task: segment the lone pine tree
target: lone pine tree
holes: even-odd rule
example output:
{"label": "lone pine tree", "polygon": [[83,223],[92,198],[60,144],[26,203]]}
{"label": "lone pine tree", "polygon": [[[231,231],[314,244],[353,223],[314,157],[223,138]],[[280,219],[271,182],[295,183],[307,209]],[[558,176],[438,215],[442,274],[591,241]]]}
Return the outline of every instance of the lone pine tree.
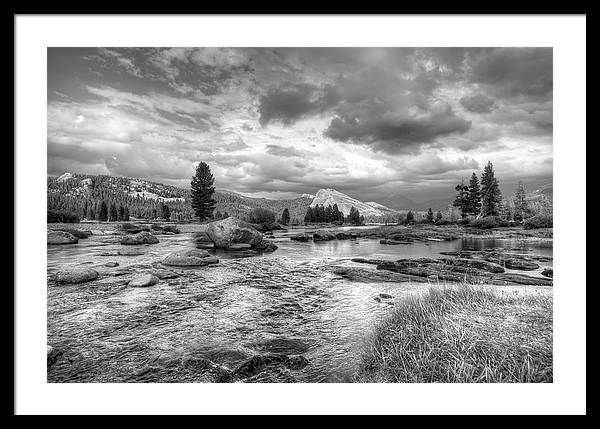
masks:
{"label": "lone pine tree", "polygon": [[210,170],[210,167],[204,162],[200,162],[196,168],[195,174],[192,179],[191,184],[191,204],[196,215],[201,221],[212,218],[216,203],[216,201],[212,198],[215,191],[214,182],[214,178]]}

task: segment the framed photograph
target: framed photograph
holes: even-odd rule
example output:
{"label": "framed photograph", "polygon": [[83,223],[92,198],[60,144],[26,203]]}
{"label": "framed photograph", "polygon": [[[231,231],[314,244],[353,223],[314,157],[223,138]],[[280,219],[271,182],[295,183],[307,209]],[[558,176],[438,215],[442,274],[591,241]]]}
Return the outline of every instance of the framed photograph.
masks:
{"label": "framed photograph", "polygon": [[180,414],[500,414],[585,413],[585,15],[557,16],[218,16],[16,15],[16,335],[16,412],[22,414]]}

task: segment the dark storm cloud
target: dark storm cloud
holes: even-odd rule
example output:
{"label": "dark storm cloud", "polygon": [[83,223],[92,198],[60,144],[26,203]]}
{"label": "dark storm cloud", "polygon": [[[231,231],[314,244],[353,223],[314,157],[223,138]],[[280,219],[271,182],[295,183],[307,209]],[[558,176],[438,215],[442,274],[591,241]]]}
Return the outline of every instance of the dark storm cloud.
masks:
{"label": "dark storm cloud", "polygon": [[553,57],[552,48],[495,48],[493,49],[485,49],[472,55],[470,63],[471,72],[469,79],[472,82],[483,84],[489,88],[490,92],[503,97],[522,96],[545,97],[551,94],[553,87]]}
{"label": "dark storm cloud", "polygon": [[380,106],[373,106],[367,110],[363,111],[361,116],[352,117],[348,116],[334,118],[325,132],[326,136],[334,140],[359,144],[369,143],[374,150],[386,152],[392,154],[418,150],[420,145],[434,141],[437,137],[463,133],[469,130],[471,123],[455,114],[450,106],[446,103],[438,101],[432,105],[413,113],[402,111],[392,112],[386,111]]}
{"label": "dark storm cloud", "polygon": [[493,99],[488,97],[483,94],[474,94],[474,95],[462,97],[460,100],[461,105],[466,109],[471,112],[480,113],[488,113],[496,108],[496,104]]}
{"label": "dark storm cloud", "polygon": [[260,117],[259,121],[262,126],[266,126],[270,121],[279,121],[285,125],[290,125],[309,114],[317,112],[321,110],[333,101],[330,93],[326,88],[323,92],[316,86],[307,84],[303,84],[290,89],[272,89],[260,97],[260,102],[259,109]]}

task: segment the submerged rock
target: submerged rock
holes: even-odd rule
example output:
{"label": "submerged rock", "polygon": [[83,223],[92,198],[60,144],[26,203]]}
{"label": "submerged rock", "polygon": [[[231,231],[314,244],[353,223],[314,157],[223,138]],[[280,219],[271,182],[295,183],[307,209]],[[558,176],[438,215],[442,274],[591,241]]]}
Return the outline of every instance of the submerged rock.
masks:
{"label": "submerged rock", "polygon": [[239,243],[248,244],[253,247],[262,241],[263,235],[248,223],[234,217],[225,218],[227,219],[209,223],[206,232],[208,236],[214,244],[216,248],[227,249],[233,245]]}
{"label": "submerged rock", "polygon": [[97,279],[100,273],[92,269],[83,269],[67,269],[59,271],[55,274],[55,279],[57,283],[65,283],[76,284],[85,282]]}
{"label": "submerged rock", "polygon": [[48,231],[47,236],[47,244],[51,245],[74,244],[78,243],[78,238],[72,234],[67,232],[61,231]]}
{"label": "submerged rock", "polygon": [[506,268],[510,269],[521,270],[525,270],[529,271],[539,269],[539,264],[522,259],[511,258],[504,261]]}
{"label": "submerged rock", "polygon": [[104,266],[109,267],[115,267],[119,266],[119,263],[115,261],[109,261],[104,264]]}
{"label": "submerged rock", "polygon": [[264,252],[272,252],[279,248],[276,244],[269,240],[263,240],[254,247],[255,250],[258,250]]}
{"label": "submerged rock", "polygon": [[145,274],[136,277],[131,280],[128,284],[128,286],[133,287],[148,287],[156,284],[159,282],[159,278],[156,276],[152,274]]}
{"label": "submerged rock", "polygon": [[158,238],[146,231],[143,231],[129,236],[125,236],[121,239],[120,243],[123,245],[127,245],[150,244],[155,244],[159,242]]}
{"label": "submerged rock", "polygon": [[159,232],[157,233],[170,234],[178,234],[181,232],[180,231],[176,226],[172,225],[167,225],[153,224],[151,228],[153,230]]}
{"label": "submerged rock", "polygon": [[315,231],[313,234],[313,241],[317,242],[318,241],[327,241],[334,240],[336,239],[336,235],[332,232],[323,230],[318,230],[320,231]]}
{"label": "submerged rock", "polygon": [[[139,256],[144,254],[145,252],[142,251],[137,249],[121,249],[117,251],[117,255],[122,256]],[[108,254],[107,256],[112,256],[112,254]]]}
{"label": "submerged rock", "polygon": [[251,248],[251,245],[246,243],[235,243],[228,246],[227,250],[238,251],[247,250]]}
{"label": "submerged rock", "polygon": [[553,269],[549,268],[546,268],[540,273],[546,277],[553,278]]}
{"label": "submerged rock", "polygon": [[312,237],[310,234],[304,233],[300,233],[302,234],[297,234],[290,237],[290,240],[304,242],[310,241]]}
{"label": "submerged rock", "polygon": [[380,244],[394,245],[407,244],[411,244],[411,242],[409,241],[400,241],[389,239],[381,239],[380,242]]}
{"label": "submerged rock", "polygon": [[162,264],[170,266],[202,266],[211,264],[215,264],[219,262],[218,258],[208,253],[207,251],[198,249],[190,249],[175,252],[168,255],[162,262]]}

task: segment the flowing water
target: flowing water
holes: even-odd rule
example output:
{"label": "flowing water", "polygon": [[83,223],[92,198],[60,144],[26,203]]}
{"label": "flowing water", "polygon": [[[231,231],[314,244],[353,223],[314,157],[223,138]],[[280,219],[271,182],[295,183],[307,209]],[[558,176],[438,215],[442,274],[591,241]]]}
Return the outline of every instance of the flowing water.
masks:
{"label": "flowing water", "polygon": [[[253,257],[233,258],[223,252],[217,253],[221,261],[217,265],[195,269],[174,269],[182,276],[145,288],[127,288],[126,283],[133,275],[160,268],[160,260],[169,253],[184,248],[194,248],[192,234],[160,235],[160,244],[140,246],[121,246],[114,235],[93,235],[76,245],[48,246],[48,274],[67,267],[88,267],[96,269],[101,275],[97,281],[75,285],[48,285],[48,344],[63,352],[63,356],[48,371],[49,382],[183,382],[206,381],[196,373],[180,369],[180,361],[201,356],[232,369],[253,355],[270,352],[302,355],[310,361],[306,367],[292,371],[294,379],[301,382],[347,382],[356,370],[364,340],[377,320],[383,317],[394,302],[409,294],[427,290],[427,283],[371,283],[353,282],[331,273],[331,266],[356,265],[349,260],[357,256],[393,260],[406,257],[439,256],[439,252],[472,249],[526,247],[531,254],[552,256],[552,246],[529,241],[486,239],[461,239],[439,242],[418,242],[408,245],[381,245],[377,239],[340,240],[302,243],[289,240],[289,233],[275,233],[274,240],[279,247],[275,252]],[[126,247],[144,252],[137,256],[117,256],[116,252]],[[373,299],[383,292],[394,297],[382,303]],[[110,260],[120,265],[114,269],[103,265]],[[552,263],[541,263],[542,267],[551,267]]]}

